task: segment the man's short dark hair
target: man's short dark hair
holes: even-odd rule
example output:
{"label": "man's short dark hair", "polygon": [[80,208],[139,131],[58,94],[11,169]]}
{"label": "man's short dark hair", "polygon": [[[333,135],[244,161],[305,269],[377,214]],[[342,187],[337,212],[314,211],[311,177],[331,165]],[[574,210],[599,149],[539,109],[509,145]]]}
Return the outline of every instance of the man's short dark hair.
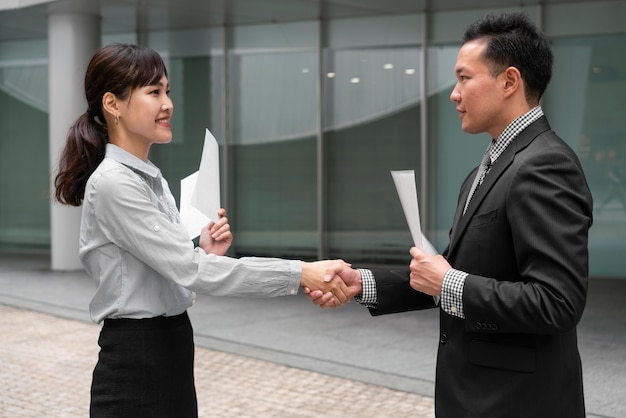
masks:
{"label": "man's short dark hair", "polygon": [[546,89],[552,74],[553,55],[549,41],[545,36],[524,12],[512,12],[498,15],[487,15],[467,27],[463,36],[463,44],[470,41],[483,39],[488,43],[483,57],[488,64],[491,72],[494,76],[499,74],[507,68],[513,66],[519,70],[524,81],[526,100],[530,103],[538,103]]}

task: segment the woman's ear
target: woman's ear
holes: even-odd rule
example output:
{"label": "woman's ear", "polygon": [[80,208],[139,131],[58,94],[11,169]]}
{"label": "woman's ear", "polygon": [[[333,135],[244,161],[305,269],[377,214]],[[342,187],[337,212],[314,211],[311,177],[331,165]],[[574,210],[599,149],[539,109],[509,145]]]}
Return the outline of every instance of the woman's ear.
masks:
{"label": "woman's ear", "polygon": [[119,109],[117,97],[111,92],[106,92],[102,98],[102,106],[105,119],[112,121],[119,118]]}

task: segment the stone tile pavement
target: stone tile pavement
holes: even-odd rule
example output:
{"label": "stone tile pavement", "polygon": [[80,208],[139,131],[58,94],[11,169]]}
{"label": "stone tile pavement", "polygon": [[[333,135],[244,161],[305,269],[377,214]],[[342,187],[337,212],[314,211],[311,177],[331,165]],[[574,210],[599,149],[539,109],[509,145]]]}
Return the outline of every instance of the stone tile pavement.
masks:
{"label": "stone tile pavement", "polygon": [[[398,418],[406,417],[423,418],[434,417],[432,398],[335,377],[203,348],[196,346],[196,386],[201,417],[282,417],[371,417],[380,416]],[[32,311],[0,305],[0,418],[43,417],[81,418],[88,416],[91,373],[97,359],[99,325],[71,320]]]}

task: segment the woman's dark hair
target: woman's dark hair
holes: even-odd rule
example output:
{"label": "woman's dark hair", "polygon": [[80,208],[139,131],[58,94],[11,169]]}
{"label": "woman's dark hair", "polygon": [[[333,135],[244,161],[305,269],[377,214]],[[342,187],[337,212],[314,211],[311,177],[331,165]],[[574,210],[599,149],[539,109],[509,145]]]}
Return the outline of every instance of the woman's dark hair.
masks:
{"label": "woman's dark hair", "polygon": [[160,55],[151,49],[137,45],[116,43],[103,47],[91,58],[86,71],[84,88],[88,107],[86,112],[79,116],[69,130],[65,146],[60,157],[58,173],[55,178],[55,197],[60,203],[79,207],[83,201],[87,180],[104,158],[108,135],[107,128],[102,108],[102,99],[105,93],[110,92],[121,100],[126,100],[134,89],[154,84],[167,74],[165,65]]}
{"label": "woman's dark hair", "polygon": [[490,67],[490,71],[494,76],[499,74],[507,68],[513,66],[519,70],[525,85],[525,95],[528,103],[538,103],[546,89],[551,77],[552,72],[553,56],[549,41],[541,31],[536,27],[524,12],[513,12],[496,16],[490,15],[484,17],[466,28],[463,38],[463,43],[479,39],[486,39],[487,45],[483,57]]}

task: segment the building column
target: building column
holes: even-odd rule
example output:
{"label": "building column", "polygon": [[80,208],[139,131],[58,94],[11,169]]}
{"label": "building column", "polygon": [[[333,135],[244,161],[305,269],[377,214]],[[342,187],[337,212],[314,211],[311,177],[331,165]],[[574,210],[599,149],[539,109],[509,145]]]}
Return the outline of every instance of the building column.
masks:
{"label": "building column", "polygon": [[[52,195],[54,196],[54,178],[57,172],[59,156],[65,144],[67,132],[77,117],[86,111],[86,101],[84,97],[84,77],[88,61],[100,46],[101,31],[98,1],[72,0],[56,2],[49,6],[48,27],[49,98],[49,151]],[[52,199],[50,204],[51,222],[51,270],[78,270],[82,268],[78,255],[78,248],[81,208],[62,205]]]}

